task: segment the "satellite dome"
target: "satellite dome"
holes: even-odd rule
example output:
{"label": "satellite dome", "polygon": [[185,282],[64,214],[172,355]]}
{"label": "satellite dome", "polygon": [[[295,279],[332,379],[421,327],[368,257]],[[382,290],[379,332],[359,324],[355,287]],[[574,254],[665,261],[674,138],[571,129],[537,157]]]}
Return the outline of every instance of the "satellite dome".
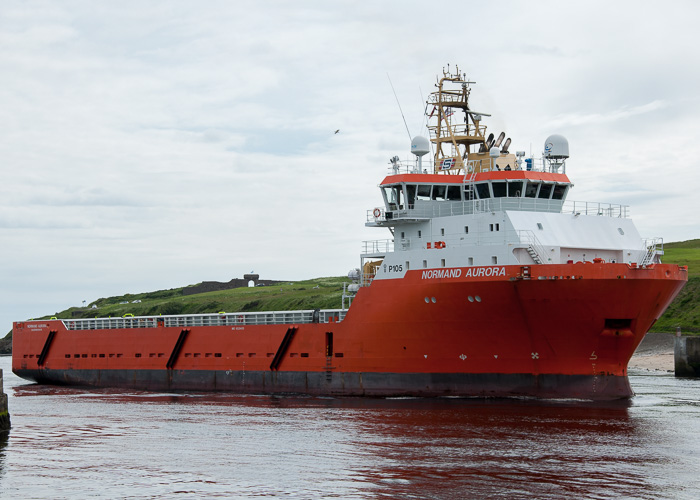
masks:
{"label": "satellite dome", "polygon": [[492,158],[499,158],[501,153],[499,147],[495,146],[494,146],[490,148],[489,152],[489,156]]}
{"label": "satellite dome", "polygon": [[411,152],[415,155],[420,157],[430,152],[430,143],[428,139],[422,136],[417,136],[412,139],[411,146]]}
{"label": "satellite dome", "polygon": [[545,142],[544,156],[551,159],[565,159],[569,157],[569,148],[567,139],[561,135],[555,134],[548,137]]}

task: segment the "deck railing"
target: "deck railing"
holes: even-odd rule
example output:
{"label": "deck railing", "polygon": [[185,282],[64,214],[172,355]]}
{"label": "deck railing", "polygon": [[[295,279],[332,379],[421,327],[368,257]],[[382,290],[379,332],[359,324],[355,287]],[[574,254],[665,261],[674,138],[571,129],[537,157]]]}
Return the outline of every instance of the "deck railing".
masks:
{"label": "deck railing", "polygon": [[109,318],[79,319],[67,319],[62,321],[67,330],[94,330],[169,327],[218,326],[233,326],[292,324],[321,323],[341,322],[344,318],[347,311],[342,309],[278,311],[202,314],[186,315],[121,317]]}
{"label": "deck railing", "polygon": [[440,217],[463,215],[511,210],[516,211],[558,213],[624,218],[629,218],[629,207],[625,205],[593,202],[550,200],[531,198],[508,198],[504,197],[466,201],[447,201],[419,203],[408,208],[403,206],[387,211],[383,208],[379,208],[379,216],[375,217],[376,209],[367,211],[366,222],[384,222],[391,220],[430,219]]}

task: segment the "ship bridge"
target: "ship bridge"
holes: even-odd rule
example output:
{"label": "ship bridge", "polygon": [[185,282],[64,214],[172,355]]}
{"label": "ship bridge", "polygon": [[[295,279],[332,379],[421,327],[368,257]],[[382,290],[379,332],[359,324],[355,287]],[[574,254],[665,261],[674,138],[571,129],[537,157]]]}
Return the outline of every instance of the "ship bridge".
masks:
{"label": "ship bridge", "polygon": [[[536,171],[514,170],[508,171],[495,170],[467,175],[449,175],[414,173],[400,173],[387,176],[380,184],[384,205],[368,211],[367,226],[392,226],[398,223],[423,222],[436,217],[471,214],[483,211],[517,210],[551,212],[561,212],[569,190],[572,185],[566,174]],[[603,207],[606,211],[611,207]],[[596,210],[601,207],[591,207]]]}

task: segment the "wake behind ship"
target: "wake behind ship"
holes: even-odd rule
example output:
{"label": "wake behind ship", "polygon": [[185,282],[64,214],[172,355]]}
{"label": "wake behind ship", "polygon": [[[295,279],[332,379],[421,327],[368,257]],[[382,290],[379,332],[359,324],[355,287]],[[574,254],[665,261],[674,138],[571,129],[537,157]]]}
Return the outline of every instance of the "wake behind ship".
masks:
{"label": "wake behind ship", "polygon": [[[603,399],[631,397],[626,365],[639,343],[687,281],[687,267],[661,264],[662,240],[641,238],[625,206],[567,200],[573,186],[566,173],[567,139],[555,134],[546,139],[542,158],[526,157],[525,152],[510,153],[511,138],[488,134],[481,120],[490,115],[470,109],[471,82],[457,70],[444,71],[428,101],[429,139],[417,136],[410,145],[415,161],[391,160],[391,171],[380,184],[382,205],[367,211],[366,226],[389,229],[389,239],[365,242],[359,267],[348,275],[356,282],[347,289],[349,308],[325,310],[23,321],[13,324],[13,370],[18,376],[41,383],[120,387],[153,390],[210,390],[259,393],[296,393],[355,396],[519,396]],[[423,159],[433,150],[432,161]]]}

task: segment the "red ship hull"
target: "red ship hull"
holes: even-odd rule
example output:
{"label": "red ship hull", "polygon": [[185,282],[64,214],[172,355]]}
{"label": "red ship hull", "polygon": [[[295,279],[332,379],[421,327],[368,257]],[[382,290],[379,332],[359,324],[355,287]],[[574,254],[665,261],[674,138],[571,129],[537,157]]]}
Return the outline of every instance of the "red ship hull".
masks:
{"label": "red ship hull", "polygon": [[674,265],[654,265],[644,268],[614,263],[581,263],[560,265],[507,266],[409,271],[403,279],[377,280],[359,291],[344,320],[338,322],[264,325],[172,327],[72,330],[61,320],[16,322],[13,331],[13,371],[19,376],[36,382],[156,390],[209,390],[260,393],[301,393],[322,395],[405,396],[519,396],[598,399],[626,398],[633,394],[627,378],[627,363],[642,339],[687,281],[687,269]]}

